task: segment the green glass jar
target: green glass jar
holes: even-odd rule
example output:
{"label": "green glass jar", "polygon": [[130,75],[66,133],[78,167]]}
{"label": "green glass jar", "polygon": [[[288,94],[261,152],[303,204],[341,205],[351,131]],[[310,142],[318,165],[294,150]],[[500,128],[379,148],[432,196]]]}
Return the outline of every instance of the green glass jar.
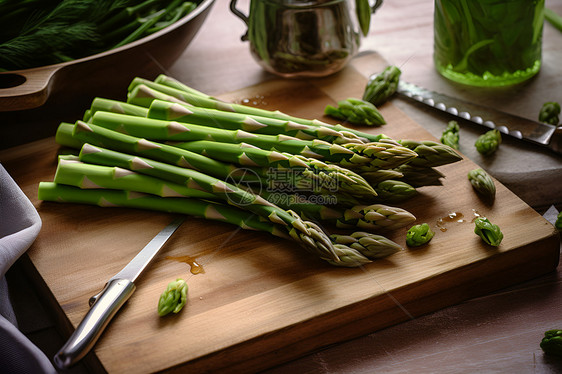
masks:
{"label": "green glass jar", "polygon": [[542,34],[544,15],[544,0],[435,0],[434,19],[434,64],[439,73],[453,81],[474,86],[506,86],[522,82],[532,77],[539,71],[541,66]]}

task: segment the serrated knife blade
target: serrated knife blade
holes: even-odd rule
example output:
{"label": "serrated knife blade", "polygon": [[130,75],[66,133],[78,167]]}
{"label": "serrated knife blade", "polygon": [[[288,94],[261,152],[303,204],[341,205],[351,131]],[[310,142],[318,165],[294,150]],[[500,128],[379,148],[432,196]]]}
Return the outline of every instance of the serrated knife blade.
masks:
{"label": "serrated knife blade", "polygon": [[432,91],[404,81],[400,81],[397,90],[398,94],[454,116],[464,119],[491,129],[497,129],[503,134],[545,147],[559,154],[562,154],[562,129],[550,124],[542,123],[469,102]]}

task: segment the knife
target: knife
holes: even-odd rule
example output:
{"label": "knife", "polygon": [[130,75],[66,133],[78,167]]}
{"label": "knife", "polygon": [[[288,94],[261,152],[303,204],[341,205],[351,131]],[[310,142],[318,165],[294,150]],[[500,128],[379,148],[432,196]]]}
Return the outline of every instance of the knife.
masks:
{"label": "knife", "polygon": [[404,81],[400,81],[397,88],[397,93],[408,98],[463,119],[482,125],[491,129],[497,129],[502,133],[549,149],[559,154],[562,154],[562,128],[558,128],[554,125],[538,122],[483,106],[471,103],[442,94],[434,92]]}
{"label": "knife", "polygon": [[101,292],[91,297],[89,301],[90,309],[69,339],[54,357],[54,363],[60,369],[66,369],[75,364],[87,354],[94,345],[112,318],[131,296],[135,289],[135,281],[143,271],[150,263],[171,236],[183,222],[185,218],[178,218],[169,224],[150,241],[122,270],[108,280]]}

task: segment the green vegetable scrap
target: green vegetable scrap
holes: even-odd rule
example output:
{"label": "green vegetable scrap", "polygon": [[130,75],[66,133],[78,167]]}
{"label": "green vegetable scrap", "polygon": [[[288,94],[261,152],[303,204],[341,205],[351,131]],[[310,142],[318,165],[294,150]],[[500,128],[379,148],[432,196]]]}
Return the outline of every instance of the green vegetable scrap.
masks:
{"label": "green vegetable scrap", "polygon": [[540,122],[547,123],[552,125],[557,126],[559,122],[559,116],[561,112],[561,107],[559,103],[555,102],[545,102],[541,108],[538,118]]}
{"label": "green vegetable scrap", "polygon": [[354,98],[350,98],[338,102],[338,107],[335,107],[329,104],[325,109],[325,114],[334,118],[346,121],[353,124],[359,125],[380,126],[386,123],[383,117],[375,106],[369,102]]}
{"label": "green vegetable scrap", "polygon": [[562,231],[562,212],[560,212],[557,216],[557,218],[555,222],[555,227],[560,231]]}
{"label": "green vegetable scrap", "polygon": [[468,175],[468,179],[472,185],[473,188],[484,197],[492,201],[495,199],[496,189],[494,182],[490,176],[483,170],[483,169],[480,168],[469,171]]}
{"label": "green vegetable scrap", "polygon": [[558,356],[562,356],[562,329],[555,329],[551,330],[545,331],[545,335],[540,344],[541,349],[547,354],[552,355]]}
{"label": "green vegetable scrap", "polygon": [[376,106],[380,106],[384,103],[396,92],[401,74],[401,70],[395,66],[387,66],[381,73],[373,75],[370,77],[363,94],[362,100],[367,101]]}
{"label": "green vegetable scrap", "polygon": [[160,316],[164,316],[172,312],[177,313],[184,307],[187,301],[187,295],[188,287],[186,282],[183,279],[179,278],[169,283],[166,289],[161,295],[158,302],[158,306],[157,311]]}
{"label": "green vegetable scrap", "polygon": [[452,120],[448,122],[447,128],[443,131],[440,141],[444,144],[458,150],[459,148],[459,135],[460,129],[457,121]]}
{"label": "green vegetable scrap", "polygon": [[483,217],[478,217],[475,221],[475,228],[474,233],[480,236],[483,241],[492,246],[499,246],[503,238],[503,234],[500,229],[497,225],[491,223],[487,218]]}
{"label": "green vegetable scrap", "polygon": [[431,229],[427,223],[422,223],[424,224],[415,225],[410,228],[407,233],[406,238],[406,244],[411,247],[415,247],[423,245],[429,242],[433,237],[434,233]]}
{"label": "green vegetable scrap", "polygon": [[502,141],[501,134],[499,130],[495,129],[487,132],[479,137],[475,142],[475,146],[478,152],[485,156],[489,156],[490,155],[497,151]]}

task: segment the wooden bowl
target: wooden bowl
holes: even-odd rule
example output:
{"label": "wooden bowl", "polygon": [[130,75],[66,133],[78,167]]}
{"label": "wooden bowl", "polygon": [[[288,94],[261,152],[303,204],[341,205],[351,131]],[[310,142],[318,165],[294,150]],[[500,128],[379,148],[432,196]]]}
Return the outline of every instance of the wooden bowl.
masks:
{"label": "wooden bowl", "polygon": [[131,43],[115,49],[83,58],[63,63],[35,68],[0,73],[0,112],[28,110],[44,105],[51,96],[56,95],[71,99],[77,96],[88,100],[87,96],[114,95],[116,89],[123,91],[135,76],[151,77],[172,65],[184,51],[200,28],[212,7],[214,0],[204,0],[195,10],[169,27]]}

